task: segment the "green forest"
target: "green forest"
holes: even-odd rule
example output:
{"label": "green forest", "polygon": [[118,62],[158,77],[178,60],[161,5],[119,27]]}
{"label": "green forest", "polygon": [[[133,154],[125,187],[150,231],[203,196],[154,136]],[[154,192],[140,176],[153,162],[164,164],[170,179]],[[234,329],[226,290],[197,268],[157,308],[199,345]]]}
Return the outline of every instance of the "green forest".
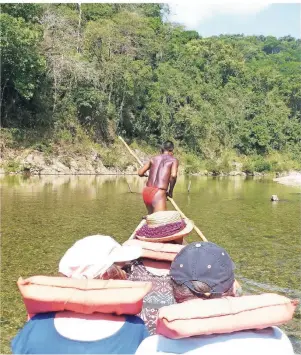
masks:
{"label": "green forest", "polygon": [[165,4],[1,4],[1,115],[2,155],[8,149],[32,148],[53,155],[58,147],[80,154],[92,146],[112,150],[116,144],[116,136],[121,135],[134,147],[142,147],[153,153],[166,138],[173,140],[188,172],[196,172],[202,169],[218,172],[232,170],[232,162],[240,162],[245,172],[265,172],[299,169],[301,162],[301,75],[300,71],[301,57],[300,40],[289,36],[278,38],[267,36],[221,35],[204,39],[199,33],[165,21],[169,9]]}

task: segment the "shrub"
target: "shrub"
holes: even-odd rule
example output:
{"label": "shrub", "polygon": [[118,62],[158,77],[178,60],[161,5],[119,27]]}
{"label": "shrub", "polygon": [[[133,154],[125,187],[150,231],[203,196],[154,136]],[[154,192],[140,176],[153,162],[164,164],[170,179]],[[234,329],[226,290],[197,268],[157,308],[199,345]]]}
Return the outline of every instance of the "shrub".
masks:
{"label": "shrub", "polygon": [[279,172],[288,171],[296,169],[296,170],[300,169],[300,165],[297,161],[292,159],[292,155],[290,154],[281,154],[277,152],[272,152],[267,158],[271,165],[273,171]]}
{"label": "shrub", "polygon": [[187,174],[197,173],[200,172],[201,168],[202,168],[200,159],[195,155],[191,153],[186,153],[183,158],[184,162],[184,172]]}
{"label": "shrub", "polygon": [[1,149],[10,148],[12,148],[14,145],[14,140],[12,131],[10,129],[6,129],[2,128],[0,129],[1,145]]}
{"label": "shrub", "polygon": [[20,163],[12,159],[10,160],[5,164],[4,169],[6,172],[11,173],[19,172],[21,169]]}
{"label": "shrub", "polygon": [[218,164],[217,160],[209,159],[211,160],[206,161],[205,167],[206,165],[206,170],[208,170],[208,171],[213,173],[214,174],[219,174],[220,172],[219,164]]}
{"label": "shrub", "polygon": [[248,173],[253,173],[255,170],[254,166],[254,162],[252,161],[250,160],[252,159],[248,159],[243,163],[242,170],[243,172]]}
{"label": "shrub", "polygon": [[35,144],[32,147],[33,149],[38,151],[40,152],[44,152],[46,154],[52,154],[53,152],[53,150],[52,145],[44,142],[39,142]]}
{"label": "shrub", "polygon": [[62,129],[57,132],[56,133],[54,139],[55,139],[57,143],[64,143],[71,144],[73,140],[72,134],[68,130],[64,129]]}
{"label": "shrub", "polygon": [[206,162],[206,169],[214,174],[227,173],[231,171],[231,164],[227,158],[227,157],[222,158],[224,159],[211,159]]}
{"label": "shrub", "polygon": [[101,159],[104,166],[108,168],[112,167],[116,167],[118,164],[118,156],[114,151],[114,150],[109,149],[111,150],[104,151],[101,155]]}
{"label": "shrub", "polygon": [[273,169],[272,163],[268,161],[266,157],[255,155],[251,156],[248,156],[244,162],[241,170],[247,173],[260,172],[258,173],[267,172],[271,172]]}
{"label": "shrub", "polygon": [[254,170],[257,172],[270,172],[272,170],[272,166],[271,163],[263,158],[260,158],[254,162]]}

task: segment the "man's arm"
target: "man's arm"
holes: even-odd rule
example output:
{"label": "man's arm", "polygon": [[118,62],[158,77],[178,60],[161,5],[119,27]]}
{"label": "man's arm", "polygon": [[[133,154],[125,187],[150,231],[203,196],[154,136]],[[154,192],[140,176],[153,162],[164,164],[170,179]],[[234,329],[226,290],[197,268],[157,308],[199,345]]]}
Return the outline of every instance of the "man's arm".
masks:
{"label": "man's arm", "polygon": [[138,170],[138,175],[141,177],[146,176],[146,177],[149,175],[145,175],[146,171],[148,171],[150,169],[151,165],[151,161],[148,161],[143,167]]}
{"label": "man's arm", "polygon": [[167,197],[168,195],[171,199],[173,196],[173,190],[177,180],[178,167],[179,163],[177,159],[176,159],[174,163],[172,165],[170,180],[169,189],[167,193]]}

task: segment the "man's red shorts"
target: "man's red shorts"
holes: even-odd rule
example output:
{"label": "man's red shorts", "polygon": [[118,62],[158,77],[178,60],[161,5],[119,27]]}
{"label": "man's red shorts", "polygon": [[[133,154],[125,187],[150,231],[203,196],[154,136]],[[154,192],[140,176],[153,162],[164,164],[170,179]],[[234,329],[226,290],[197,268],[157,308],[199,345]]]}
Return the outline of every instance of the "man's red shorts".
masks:
{"label": "man's red shorts", "polygon": [[156,187],[151,187],[145,186],[142,193],[144,202],[147,205],[152,205],[154,197],[158,191],[160,189]]}

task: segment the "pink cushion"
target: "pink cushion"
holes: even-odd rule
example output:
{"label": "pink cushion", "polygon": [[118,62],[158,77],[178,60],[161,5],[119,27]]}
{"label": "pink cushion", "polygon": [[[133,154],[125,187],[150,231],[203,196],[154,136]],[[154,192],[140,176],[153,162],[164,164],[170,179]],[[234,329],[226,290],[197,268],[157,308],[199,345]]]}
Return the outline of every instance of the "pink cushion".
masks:
{"label": "pink cushion", "polygon": [[141,311],[144,296],[151,290],[152,282],[137,282],[121,280],[75,279],[59,277],[35,276],[24,280],[20,277],[17,283],[27,310],[28,315],[47,312],[67,310],[86,314],[90,314],[96,312],[134,315]]}
{"label": "pink cushion", "polygon": [[229,333],[241,330],[252,329],[261,329],[286,323],[292,319],[298,300],[291,300],[283,296],[270,293],[272,294],[266,294],[236,297],[226,297],[218,299],[210,299],[208,300],[196,299],[173,305],[161,308],[159,312],[157,326],[157,334],[161,334],[169,338],[175,339],[184,338],[192,336],[225,333]]}
{"label": "pink cushion", "polygon": [[135,239],[132,239],[127,241],[122,245],[135,246],[140,246],[142,249],[142,257],[147,258],[158,260],[160,260],[173,261],[175,257],[185,246],[185,245],[166,243],[156,243],[143,241]]}

